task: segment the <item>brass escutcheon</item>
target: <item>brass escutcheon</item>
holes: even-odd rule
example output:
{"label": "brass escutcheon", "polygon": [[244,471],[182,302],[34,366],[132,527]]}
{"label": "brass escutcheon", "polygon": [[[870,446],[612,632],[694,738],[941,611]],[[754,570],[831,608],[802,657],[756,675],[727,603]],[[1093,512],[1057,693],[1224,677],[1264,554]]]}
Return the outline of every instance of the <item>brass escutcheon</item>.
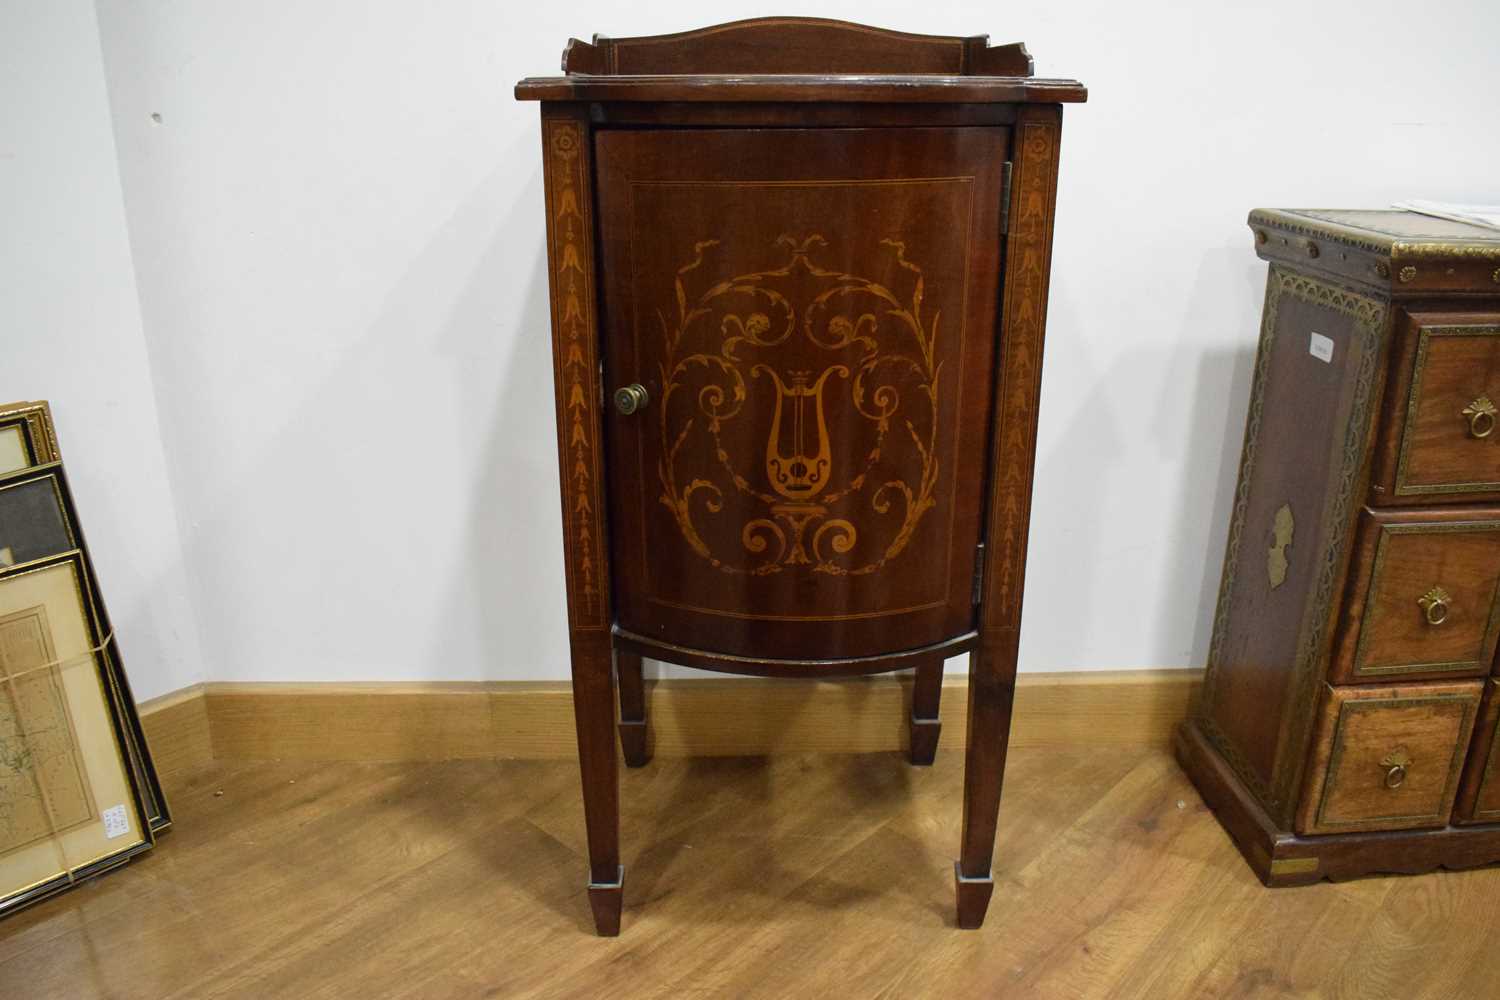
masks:
{"label": "brass escutcheon", "polygon": [[638,383],[634,383],[616,390],[614,397],[615,406],[620,414],[628,416],[645,407],[649,401],[649,395],[646,389]]}
{"label": "brass escutcheon", "polygon": [[1487,395],[1481,395],[1472,401],[1468,405],[1461,413],[1468,418],[1470,435],[1477,439],[1485,438],[1494,430],[1497,410],[1494,404]]}
{"label": "brass escutcheon", "polygon": [[1272,545],[1268,548],[1267,567],[1270,590],[1275,590],[1285,582],[1290,563],[1285,551],[1293,542],[1295,526],[1294,516],[1289,504],[1284,504],[1275,512],[1272,531]]}
{"label": "brass escutcheon", "polygon": [[1441,625],[1447,618],[1450,611],[1451,595],[1440,587],[1434,587],[1416,601],[1423,610],[1427,623],[1433,626]]}

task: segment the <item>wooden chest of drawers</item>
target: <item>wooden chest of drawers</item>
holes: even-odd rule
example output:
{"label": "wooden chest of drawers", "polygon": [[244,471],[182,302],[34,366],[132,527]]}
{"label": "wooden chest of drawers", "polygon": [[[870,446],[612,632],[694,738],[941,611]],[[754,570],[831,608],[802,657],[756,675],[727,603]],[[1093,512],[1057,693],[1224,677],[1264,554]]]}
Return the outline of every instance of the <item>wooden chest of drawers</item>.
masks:
{"label": "wooden chest of drawers", "polygon": [[1271,263],[1245,440],[1203,696],[1177,737],[1178,757],[1260,877],[1273,886],[1383,872],[1409,872],[1500,862],[1500,685],[1495,652],[1500,630],[1500,446],[1495,400],[1500,399],[1500,233],[1400,211],[1257,211],[1249,219],[1259,255]]}

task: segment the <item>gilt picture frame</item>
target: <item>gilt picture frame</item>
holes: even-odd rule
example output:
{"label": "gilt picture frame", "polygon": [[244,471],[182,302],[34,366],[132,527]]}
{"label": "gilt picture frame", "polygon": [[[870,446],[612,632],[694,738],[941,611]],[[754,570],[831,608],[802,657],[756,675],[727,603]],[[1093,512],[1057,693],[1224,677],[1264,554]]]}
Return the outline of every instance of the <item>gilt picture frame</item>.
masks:
{"label": "gilt picture frame", "polygon": [[[90,611],[102,635],[113,636],[112,627],[83,534],[65,469],[58,461],[0,475],[0,569],[79,550],[90,597]],[[160,834],[172,826],[170,808],[148,746],[136,703],[130,689],[117,638],[113,638],[101,652],[108,672],[110,694],[126,727],[126,753],[146,799],[148,821],[153,832]]]}
{"label": "gilt picture frame", "polygon": [[125,863],[154,845],[145,797],[127,750],[126,730],[107,659],[108,633],[101,631],[82,550],[74,550],[0,570],[0,917]]}
{"label": "gilt picture frame", "polygon": [[46,401],[25,401],[0,404],[0,474],[7,473],[60,460],[50,409]]}

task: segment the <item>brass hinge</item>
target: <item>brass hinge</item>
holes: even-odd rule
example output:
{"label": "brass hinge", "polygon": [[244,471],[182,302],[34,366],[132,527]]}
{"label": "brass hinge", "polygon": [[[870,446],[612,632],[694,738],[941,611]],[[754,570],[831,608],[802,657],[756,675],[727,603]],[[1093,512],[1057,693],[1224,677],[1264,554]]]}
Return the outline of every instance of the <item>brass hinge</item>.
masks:
{"label": "brass hinge", "polygon": [[985,546],[983,541],[976,546],[976,551],[971,600],[972,605],[977,606],[981,603],[983,584],[983,577],[985,557]]}
{"label": "brass hinge", "polygon": [[1008,233],[1011,196],[1012,174],[1012,161],[1006,161],[1002,168],[1002,183],[1000,217],[1000,231],[1003,236]]}

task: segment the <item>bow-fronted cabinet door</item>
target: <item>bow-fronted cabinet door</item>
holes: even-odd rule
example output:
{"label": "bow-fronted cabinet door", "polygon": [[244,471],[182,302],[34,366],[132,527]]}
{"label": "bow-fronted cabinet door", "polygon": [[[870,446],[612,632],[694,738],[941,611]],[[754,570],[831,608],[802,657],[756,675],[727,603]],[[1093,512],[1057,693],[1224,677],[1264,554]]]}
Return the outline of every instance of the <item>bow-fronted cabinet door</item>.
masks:
{"label": "bow-fronted cabinet door", "polygon": [[1009,131],[995,126],[954,128],[603,130],[595,134],[602,268],[603,353],[614,590],[619,627],[651,639],[726,654],[807,659],[873,656],[939,642],[971,630],[982,527],[998,308],[1001,211]]}

